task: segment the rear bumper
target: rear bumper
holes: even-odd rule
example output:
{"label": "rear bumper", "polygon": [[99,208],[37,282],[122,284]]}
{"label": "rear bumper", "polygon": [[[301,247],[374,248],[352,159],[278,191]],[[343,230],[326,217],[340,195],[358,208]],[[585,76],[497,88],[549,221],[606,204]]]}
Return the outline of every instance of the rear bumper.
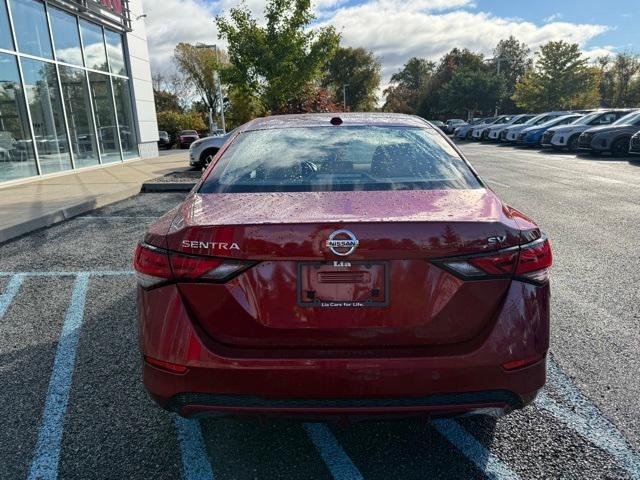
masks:
{"label": "rear bumper", "polygon": [[434,352],[425,347],[424,353],[405,356],[379,350],[367,356],[333,355],[327,352],[309,352],[306,356],[285,351],[275,357],[253,349],[226,349],[213,345],[204,332],[191,319],[174,286],[161,287],[162,304],[148,305],[144,291],[139,291],[138,308],[141,351],[143,355],[189,368],[185,373],[178,374],[144,363],[143,372],[144,385],[160,406],[187,416],[203,413],[288,415],[303,416],[427,414],[431,416],[457,415],[488,408],[505,413],[530,403],[545,383],[545,359],[516,370],[507,371],[501,365],[516,360],[545,356],[549,346],[549,286],[537,287],[529,284],[513,281],[495,321],[487,327],[485,333],[464,350],[454,346],[449,350]]}
{"label": "rear bumper", "polygon": [[275,399],[253,396],[223,395],[191,393],[182,393],[172,397],[166,405],[166,409],[187,417],[207,415],[223,416],[230,415],[240,415],[244,416],[263,415],[311,419],[325,419],[333,417],[364,418],[378,418],[415,415],[433,417],[444,417],[474,414],[483,414],[498,417],[505,415],[532,402],[535,397],[535,392],[524,399],[507,391],[486,391],[479,392],[421,397],[393,398],[379,398]]}

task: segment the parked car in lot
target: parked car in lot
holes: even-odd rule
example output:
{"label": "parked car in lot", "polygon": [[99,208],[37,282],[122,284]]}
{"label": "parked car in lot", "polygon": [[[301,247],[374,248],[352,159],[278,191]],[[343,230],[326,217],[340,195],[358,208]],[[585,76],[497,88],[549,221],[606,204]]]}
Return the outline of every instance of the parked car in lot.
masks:
{"label": "parked car in lot", "polygon": [[508,123],[512,117],[511,115],[500,115],[494,119],[491,123],[481,124],[471,129],[471,139],[475,141],[486,140],[490,127],[504,125]]}
{"label": "parked car in lot", "polygon": [[612,124],[608,125],[590,128],[580,135],[578,142],[578,151],[598,155],[607,152],[614,156],[618,157],[627,155],[630,149],[630,141],[632,136],[640,130],[640,110],[636,110],[621,118]]}
{"label": "parked car in lot", "polygon": [[460,126],[466,125],[469,123],[464,120],[460,119],[450,119],[445,122],[446,126],[444,131],[448,134],[453,134],[456,128]]}
{"label": "parked car in lot", "polygon": [[549,129],[556,126],[570,124],[583,117],[583,114],[570,114],[557,117],[539,125],[532,126],[524,129],[518,134],[517,143],[520,146],[539,146],[542,139],[543,134]]}
{"label": "parked car in lot", "polygon": [[542,147],[550,147],[559,150],[567,149],[572,152],[577,151],[578,143],[578,139],[581,133],[595,126],[611,124],[623,116],[631,112],[631,109],[609,109],[590,112],[582,118],[575,122],[569,125],[556,127],[548,130],[543,136],[541,143]]}
{"label": "parked car in lot", "polygon": [[502,133],[504,132],[506,137],[506,130],[510,127],[516,125],[521,125],[523,124],[535,116],[536,115],[530,114],[521,114],[510,117],[512,118],[509,121],[503,124],[495,125],[489,127],[488,132],[486,136],[486,140],[493,141],[500,141]]}
{"label": "parked car in lot", "polygon": [[190,147],[189,158],[189,162],[192,167],[203,168],[207,167],[221,148],[232,135],[235,130],[232,131],[225,134],[221,134],[203,138],[192,143]]}
{"label": "parked car in lot", "polygon": [[389,415],[455,415],[467,413],[504,414],[532,402],[545,382],[546,357],[549,345],[551,247],[546,237],[531,219],[501,201],[442,133],[417,116],[344,113],[337,117],[325,114],[264,117],[245,124],[183,203],[152,225],[137,248],[134,261],[138,286],[138,315],[144,384],[158,405],[184,416],[207,414],[275,415],[336,418]]}
{"label": "parked car in lot", "polygon": [[630,148],[629,153],[635,155],[640,155],[640,132],[637,132],[632,138],[630,142]]}
{"label": "parked car in lot", "polygon": [[506,128],[504,132],[501,133],[500,137],[502,141],[512,143],[517,143],[519,133],[524,129],[543,124],[553,119],[571,113],[569,112],[546,112],[533,117],[524,123],[519,125],[514,125]]}
{"label": "parked car in lot", "polygon": [[169,149],[173,146],[172,145],[171,139],[167,131],[159,131],[159,135],[158,146],[159,149]]}
{"label": "parked car in lot", "polygon": [[445,131],[446,127],[446,124],[443,122],[439,120],[429,120],[430,123],[435,126],[439,128],[440,130]]}
{"label": "parked car in lot", "polygon": [[178,139],[180,148],[184,149],[189,147],[192,143],[200,138],[200,136],[197,131],[193,130],[183,130],[179,132]]}
{"label": "parked car in lot", "polygon": [[463,125],[459,126],[454,129],[454,137],[462,140],[469,139],[468,135],[470,134],[472,128],[486,121],[490,121],[496,118],[492,117],[490,118],[481,118],[475,119],[470,122],[466,123]]}

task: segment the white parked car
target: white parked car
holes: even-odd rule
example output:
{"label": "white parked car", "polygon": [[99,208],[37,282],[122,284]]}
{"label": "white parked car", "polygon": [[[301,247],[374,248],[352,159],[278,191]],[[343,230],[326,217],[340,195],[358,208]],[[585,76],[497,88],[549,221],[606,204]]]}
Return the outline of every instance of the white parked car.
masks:
{"label": "white parked car", "polygon": [[190,145],[190,158],[189,162],[192,167],[206,168],[213,159],[220,149],[233,134],[235,130],[233,130],[225,134],[209,136],[195,141]]}

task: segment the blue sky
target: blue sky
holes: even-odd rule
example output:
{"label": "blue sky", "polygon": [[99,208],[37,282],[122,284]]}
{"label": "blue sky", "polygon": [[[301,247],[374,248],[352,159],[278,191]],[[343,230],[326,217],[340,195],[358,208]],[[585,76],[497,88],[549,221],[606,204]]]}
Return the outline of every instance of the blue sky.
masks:
{"label": "blue sky", "polygon": [[553,19],[560,21],[576,23],[597,23],[611,27],[608,31],[587,43],[588,47],[607,45],[612,46],[619,50],[631,49],[640,52],[640,0],[533,0],[529,1],[517,0],[476,0],[477,10],[485,10],[504,17],[518,17],[540,23]]}
{"label": "blue sky", "polygon": [[[454,47],[469,48],[490,56],[493,48],[500,39],[513,35],[530,45],[533,51],[550,40],[563,40],[578,43],[587,57],[591,58],[618,51],[634,51],[640,53],[640,0],[329,0],[314,0],[318,25],[333,25],[342,35],[342,43],[349,46],[363,47],[373,51],[383,65],[383,83],[410,58],[416,56],[436,60]],[[182,41],[216,43],[224,47],[224,43],[218,39],[213,17],[239,4],[238,0],[144,0],[153,71],[166,72],[172,70],[171,57],[175,44]],[[260,19],[266,0],[246,0],[247,7]]]}

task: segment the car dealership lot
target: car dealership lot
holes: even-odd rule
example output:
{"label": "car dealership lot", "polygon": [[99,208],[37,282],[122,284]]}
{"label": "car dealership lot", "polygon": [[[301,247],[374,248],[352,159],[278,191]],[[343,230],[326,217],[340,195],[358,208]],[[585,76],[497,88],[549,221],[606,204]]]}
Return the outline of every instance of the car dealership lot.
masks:
{"label": "car dealership lot", "polygon": [[504,200],[532,215],[550,237],[554,247],[552,357],[548,388],[533,406],[496,422],[478,417],[429,423],[413,420],[374,422],[345,425],[304,424],[299,422],[226,419],[183,420],[156,408],[141,386],[135,322],[135,289],[130,260],[136,242],[148,224],[182,199],[182,194],[146,194],[0,245],[0,333],[0,396],[7,410],[0,420],[0,462],[7,478],[52,478],[57,469],[61,478],[407,478],[640,478],[640,417],[637,413],[640,329],[640,306],[636,300],[640,277],[636,257],[637,220],[640,216],[640,165],[621,160],[583,158],[483,144],[461,144],[473,164]]}

